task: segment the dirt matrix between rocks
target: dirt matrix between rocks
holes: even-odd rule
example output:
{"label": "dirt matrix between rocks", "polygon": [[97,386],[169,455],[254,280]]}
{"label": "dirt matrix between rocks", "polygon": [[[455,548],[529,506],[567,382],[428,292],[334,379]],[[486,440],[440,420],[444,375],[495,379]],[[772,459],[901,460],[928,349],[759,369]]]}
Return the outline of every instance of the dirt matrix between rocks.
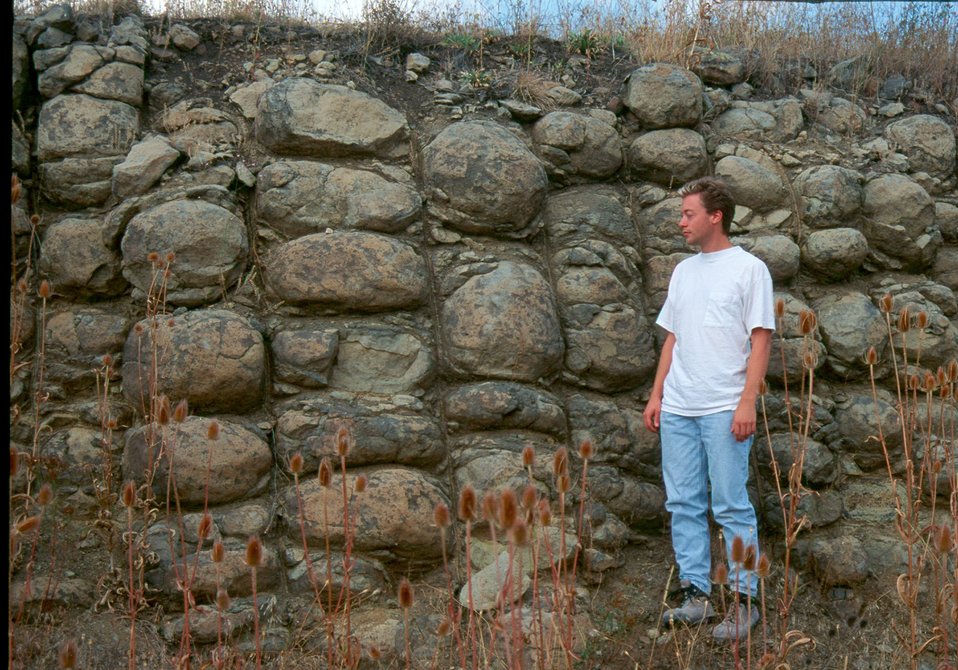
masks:
{"label": "dirt matrix between rocks", "polygon": [[[574,53],[556,42],[500,37],[480,44],[420,38],[391,47],[388,35],[347,28],[75,15],[64,5],[13,25],[13,267],[11,294],[11,448],[20,453],[11,483],[11,667],[54,667],[66,641],[77,642],[78,667],[122,668],[129,654],[133,610],[137,667],[168,667],[189,653],[197,666],[226,657],[253,662],[257,647],[273,667],[326,667],[329,636],[342,641],[348,624],[364,667],[448,667],[460,663],[453,636],[440,637],[450,597],[435,508],[449,508],[454,522],[445,532],[454,592],[468,621],[466,525],[456,518],[462,490],[518,492],[542,554],[518,560],[505,547],[522,534],[508,517],[494,538],[481,518],[469,529],[475,615],[492,638],[482,664],[518,663],[586,667],[731,667],[784,658],[792,668],[930,668],[955,657],[954,601],[956,516],[954,359],[958,353],[958,210],[954,101],[938,101],[901,76],[877,81],[868,99],[849,92],[867,72],[858,58],[824,71],[790,62],[759,82],[760,54],[697,49],[691,64],[639,63],[626,52]],[[765,261],[774,279],[779,318],[751,479],[768,566],[765,623],[740,647],[712,645],[707,630],[659,630],[658,622],[673,569],[656,436],[645,431],[641,417],[662,337],[653,327],[675,265],[693,252],[677,232],[680,184],[707,173],[725,176],[738,200],[731,239]],[[565,652],[544,642],[536,611],[570,622]],[[395,595],[405,576],[417,595],[407,610]],[[780,600],[790,596],[789,619],[783,631]],[[913,663],[908,653],[931,639]],[[251,560],[250,536],[262,542]]]}

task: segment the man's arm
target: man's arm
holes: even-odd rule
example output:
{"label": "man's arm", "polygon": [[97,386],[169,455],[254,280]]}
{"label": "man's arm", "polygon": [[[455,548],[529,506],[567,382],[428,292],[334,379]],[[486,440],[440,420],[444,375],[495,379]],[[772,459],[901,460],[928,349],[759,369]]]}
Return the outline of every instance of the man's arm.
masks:
{"label": "man's arm", "polygon": [[669,332],[663,345],[650,397],[643,414],[645,426],[649,431],[658,432],[659,428],[664,382],[671,365],[673,351],[675,343],[675,335]]}
{"label": "man's arm", "polygon": [[733,415],[731,431],[738,441],[743,441],[755,432],[757,420],[755,407],[762,381],[766,375],[771,348],[771,342],[772,330],[763,328],[754,328],[751,334],[751,352],[747,365],[745,386],[737,408]]}

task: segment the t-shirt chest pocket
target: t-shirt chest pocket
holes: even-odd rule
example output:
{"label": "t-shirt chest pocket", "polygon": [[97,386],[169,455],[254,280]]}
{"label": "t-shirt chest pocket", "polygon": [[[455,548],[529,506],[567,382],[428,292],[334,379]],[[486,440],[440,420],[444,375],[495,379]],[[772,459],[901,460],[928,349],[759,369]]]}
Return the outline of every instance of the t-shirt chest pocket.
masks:
{"label": "t-shirt chest pocket", "polygon": [[742,307],[740,298],[736,293],[710,293],[703,320],[703,326],[713,328],[732,328],[742,320]]}

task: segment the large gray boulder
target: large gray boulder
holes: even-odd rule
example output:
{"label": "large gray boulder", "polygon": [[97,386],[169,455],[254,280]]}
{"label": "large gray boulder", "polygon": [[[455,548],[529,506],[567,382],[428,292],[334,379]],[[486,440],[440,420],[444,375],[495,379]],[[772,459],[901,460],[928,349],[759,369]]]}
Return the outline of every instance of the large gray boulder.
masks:
{"label": "large gray boulder", "polygon": [[529,430],[548,434],[559,439],[564,438],[566,433],[566,416],[560,400],[551,394],[535,388],[512,382],[488,381],[456,387],[445,395],[443,402],[444,413],[448,428],[453,431],[503,430],[508,429]]}
{"label": "large gray boulder", "polygon": [[942,241],[941,234],[935,225],[935,208],[933,199],[920,185],[904,175],[891,173],[880,176],[865,185],[863,231],[871,246],[892,257],[900,259],[909,267],[920,268],[930,263]]}
{"label": "large gray boulder", "polygon": [[255,212],[256,220],[292,237],[321,232],[327,228],[368,230],[391,233],[399,232],[419,217],[422,201],[409,175],[397,169],[386,170],[387,174],[341,167],[309,161],[279,161],[265,166],[257,175]]}
{"label": "large gray boulder", "polygon": [[758,161],[738,156],[725,156],[715,166],[715,174],[725,180],[733,194],[737,204],[759,212],[764,212],[774,209],[783,203],[787,192],[781,176]]}
{"label": "large gray boulder", "polygon": [[823,488],[833,485],[839,476],[839,460],[831,449],[816,440],[789,433],[772,433],[770,441],[766,438],[759,439],[753,448],[759,464],[766,476],[771,477],[773,473],[772,462],[773,457],[777,468],[780,480],[784,487],[788,485],[790,471],[793,465],[801,458],[802,468],[802,480],[805,485],[815,488]]}
{"label": "large gray boulder", "polygon": [[[539,491],[541,497],[550,498],[554,492],[553,459],[559,444],[536,433],[521,431],[478,432],[450,439],[449,450],[456,486],[460,490],[467,485],[473,486],[480,495],[487,491],[500,491],[507,488],[520,491],[530,483]],[[531,449],[533,456],[531,465],[524,465],[523,453],[526,449]]]}
{"label": "large gray boulder", "polygon": [[340,330],[336,362],[330,372],[329,388],[356,393],[376,394],[417,393],[425,389],[435,374],[435,358],[428,336],[424,333],[392,325],[378,324],[358,324]]}
{"label": "large gray boulder", "polygon": [[522,141],[503,127],[491,122],[464,122],[447,126],[423,151],[425,191],[429,213],[451,227],[466,233],[495,235],[512,238],[524,238],[538,230],[538,214],[544,200],[548,184],[546,172],[541,163]]}
{"label": "large gray boulder", "polygon": [[629,246],[625,253],[631,254],[637,244],[636,229],[631,217],[631,213],[619,200],[614,191],[605,187],[585,186],[564,189],[549,196],[543,211],[543,218],[552,245],[557,248],[592,239],[599,238]]}
{"label": "large gray boulder", "polygon": [[632,527],[649,529],[660,528],[665,518],[665,493],[661,486],[639,479],[624,470],[612,466],[598,465],[588,469],[588,489],[590,497],[603,505],[620,519]]}
{"label": "large gray boulder", "polygon": [[896,150],[908,157],[910,167],[913,172],[923,171],[935,177],[946,179],[954,176],[956,163],[956,142],[954,128],[938,117],[920,113],[889,124],[885,130],[885,135]]}
{"label": "large gray boulder", "polygon": [[864,198],[864,191],[861,185],[863,178],[860,173],[843,167],[831,165],[822,165],[805,169],[794,179],[793,186],[798,198],[803,224],[813,228],[856,227],[858,217],[861,211]]}
{"label": "large gray boulder", "polygon": [[138,107],[143,102],[144,82],[144,71],[142,66],[134,64],[119,62],[112,62],[99,67],[83,81],[73,86],[72,91],[88,94],[103,99],[118,100]]}
{"label": "large gray boulder", "polygon": [[858,379],[867,377],[868,369],[863,357],[870,347],[874,346],[880,357],[887,343],[887,331],[884,317],[867,296],[855,291],[843,291],[826,295],[812,304],[818,318],[818,323],[827,352],[827,362],[830,369],[841,378]]}
{"label": "large gray boulder", "polygon": [[614,174],[622,164],[622,152],[620,138],[615,128],[595,117],[561,111],[549,113],[532,126],[532,138],[536,142],[539,155],[550,165],[553,176],[562,181],[579,177],[590,179],[604,179]]}
{"label": "large gray boulder", "polygon": [[[103,65],[113,60],[115,53],[115,49],[86,44],[77,44],[72,46],[59,48],[51,56],[58,59],[58,63],[45,67],[48,61],[43,52],[38,52],[33,59],[39,73],[37,84],[40,94],[46,98],[54,98],[69,87],[82,81]],[[142,80],[142,70],[140,74]]]}
{"label": "large gray boulder", "polygon": [[681,198],[674,197],[662,200],[642,210],[637,218],[639,227],[645,246],[646,253],[667,254],[689,252],[690,248],[685,239],[681,234],[678,226],[681,215]]}
{"label": "large gray boulder", "polygon": [[893,467],[902,450],[902,437],[901,418],[890,395],[880,390],[875,396],[865,389],[853,389],[837,398],[835,414],[835,422],[840,438],[836,443],[844,453],[851,457],[857,466],[865,470],[872,470],[886,467],[886,450]]}
{"label": "large gray boulder", "polygon": [[712,49],[696,46],[693,51],[694,60],[690,68],[706,83],[718,86],[731,86],[745,81],[747,76],[746,65],[741,53],[729,50]]}
{"label": "large gray boulder", "polygon": [[800,263],[800,248],[789,236],[777,234],[760,235],[736,238],[735,242],[764,262],[768,268],[773,281],[777,283],[786,283],[798,274]]}
{"label": "large gray boulder", "polygon": [[404,116],[378,99],[345,86],[325,84],[307,78],[288,78],[273,86],[260,97],[255,125],[256,138],[272,153],[290,156],[339,157],[350,156],[372,156],[395,159],[405,157],[408,152],[408,126]]}
{"label": "large gray boulder", "polygon": [[130,331],[124,347],[122,372],[124,397],[136,408],[149,407],[152,392],[165,394],[175,402],[181,399],[188,400],[190,407],[201,411],[237,414],[259,407],[264,393],[266,353],[262,335],[243,317],[225,310],[193,310],[174,317],[142,320]]}
{"label": "large gray boulder", "polygon": [[556,284],[556,296],[566,338],[565,370],[570,381],[599,391],[610,392],[635,387],[653,371],[654,345],[643,307],[635,298],[639,275],[633,261],[613,245],[603,241],[593,239],[559,251],[551,259],[552,271]]}
{"label": "large gray boulder", "polygon": [[958,206],[947,202],[939,201],[935,203],[935,219],[945,241],[952,243],[958,242]]}
{"label": "large gray boulder", "polygon": [[692,127],[699,123],[703,112],[702,81],[693,73],[679,66],[665,63],[652,63],[636,69],[628,76],[623,101],[625,105],[639,120],[646,128]]}
{"label": "large gray boulder", "polygon": [[419,252],[409,244],[384,235],[371,233],[335,231],[304,236],[282,245],[269,254],[264,269],[267,286],[280,299],[291,304],[370,312],[418,306],[426,298],[426,265]]}
{"label": "large gray boulder", "polygon": [[57,203],[78,207],[91,207],[101,204],[109,198],[112,192],[112,176],[115,166],[122,162],[122,156],[93,158],[73,157],[39,164],[41,192],[50,200]]}
{"label": "large gray boulder", "polygon": [[124,160],[113,168],[112,181],[112,190],[117,197],[124,198],[145,193],[157,182],[167,169],[179,159],[181,153],[170,145],[169,141],[160,136],[152,136],[134,144]]}
{"label": "large gray boulder", "polygon": [[390,402],[384,399],[354,398],[346,400],[318,397],[290,400],[280,406],[275,431],[275,446],[280,463],[286,468],[293,454],[300,453],[304,462],[303,475],[313,476],[317,471],[322,458],[327,457],[338,466],[337,435],[341,427],[348,426],[351,438],[351,445],[348,456],[348,467],[371,465],[397,464],[427,468],[434,466],[446,456],[446,449],[441,430],[436,419],[396,402]]}
{"label": "large gray boulder", "polygon": [[[171,200],[136,214],[128,223],[121,243],[124,275],[137,290],[138,295],[145,295],[156,280],[158,270],[166,261],[167,253],[176,255],[170,266],[171,273],[166,283],[166,298],[170,303],[194,306],[210,302],[222,297],[225,288],[235,283],[245,269],[249,246],[246,225],[235,213],[217,204],[200,200]],[[159,253],[159,261],[150,261],[149,254]]]}
{"label": "large gray boulder", "polygon": [[804,121],[801,103],[795,98],[785,98],[779,100],[760,102],[733,101],[732,108],[719,115],[711,125],[712,131],[720,137],[733,137],[780,142],[794,139],[804,129]]}
{"label": "large gray boulder", "polygon": [[270,346],[273,357],[273,375],[280,381],[311,388],[318,388],[328,386],[330,371],[339,349],[339,331],[334,328],[298,328],[281,330],[273,335]]}
{"label": "large gray boulder", "polygon": [[67,217],[53,224],[45,231],[40,264],[41,270],[55,286],[58,293],[74,296],[114,295],[123,291],[127,284],[121,273],[121,258],[117,248],[116,231],[101,219]]}
{"label": "large gray boulder", "polygon": [[165,502],[169,477],[172,470],[179,502],[185,505],[218,505],[258,495],[268,487],[273,464],[269,446],[262,437],[235,423],[219,418],[219,436],[215,441],[208,438],[210,419],[190,415],[181,424],[173,421],[164,426],[155,423],[134,429],[127,434],[123,457],[123,476],[139,483],[152,480],[154,496]]}
{"label": "large gray boulder", "polygon": [[87,393],[95,389],[98,381],[102,381],[103,359],[107,355],[117,358],[123,347],[130,325],[129,316],[101,307],[71,307],[69,309],[48,314],[45,326],[46,367],[45,380],[59,385],[68,393]]}
{"label": "large gray boulder", "polygon": [[695,178],[705,175],[708,167],[708,156],[705,140],[702,135],[690,129],[682,128],[671,128],[660,130],[654,130],[639,136],[631,144],[628,151],[629,165],[632,172],[641,179],[652,181],[671,187],[679,186]]}
{"label": "large gray boulder", "polygon": [[503,260],[492,267],[477,267],[474,274],[448,295],[441,306],[440,323],[444,365],[453,373],[459,375],[475,375],[517,381],[534,382],[556,372],[564,354],[564,345],[552,289],[542,275],[529,265]]}
{"label": "large gray boulder", "polygon": [[840,281],[847,278],[861,267],[868,255],[868,241],[861,232],[853,228],[834,228],[832,229],[812,231],[804,240],[801,251],[801,260],[806,269],[819,278],[828,281]]}
{"label": "large gray boulder", "polygon": [[[451,504],[440,483],[424,473],[411,468],[389,467],[365,472],[367,483],[364,493],[355,493],[355,483],[359,472],[346,472],[346,490],[350,493],[349,514],[354,549],[366,555],[387,561],[433,562],[443,554],[438,531],[433,521],[433,511],[437,503]],[[315,477],[300,485],[305,517],[306,541],[320,547],[327,538],[336,547],[342,547],[345,541],[344,524],[344,502],[341,490],[341,475],[337,472],[333,477],[329,489],[324,489]],[[291,487],[285,492],[286,510],[298,510],[295,490]],[[301,543],[299,524],[291,520],[288,524],[290,538]]]}
{"label": "large gray boulder", "polygon": [[594,445],[594,455],[589,463],[614,466],[650,482],[661,482],[661,451],[658,436],[645,429],[641,411],[630,407],[621,407],[610,398],[587,397],[579,394],[573,394],[565,400],[571,434],[570,442],[577,446],[587,439]]}
{"label": "large gray boulder", "polygon": [[821,110],[817,118],[818,122],[833,132],[845,136],[856,136],[866,129],[868,117],[864,109],[857,104],[843,98],[832,97],[825,109]]}

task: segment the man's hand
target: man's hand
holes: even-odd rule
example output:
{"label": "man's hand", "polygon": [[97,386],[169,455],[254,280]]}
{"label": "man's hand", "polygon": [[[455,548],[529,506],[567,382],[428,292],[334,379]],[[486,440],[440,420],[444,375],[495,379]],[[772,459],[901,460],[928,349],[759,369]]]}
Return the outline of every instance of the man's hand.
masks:
{"label": "man's hand", "polygon": [[643,413],[645,427],[652,432],[658,432],[660,424],[661,406],[661,397],[651,397]]}
{"label": "man's hand", "polygon": [[745,440],[755,432],[757,419],[754,403],[740,403],[733,414],[731,430],[737,441],[741,442]]}

